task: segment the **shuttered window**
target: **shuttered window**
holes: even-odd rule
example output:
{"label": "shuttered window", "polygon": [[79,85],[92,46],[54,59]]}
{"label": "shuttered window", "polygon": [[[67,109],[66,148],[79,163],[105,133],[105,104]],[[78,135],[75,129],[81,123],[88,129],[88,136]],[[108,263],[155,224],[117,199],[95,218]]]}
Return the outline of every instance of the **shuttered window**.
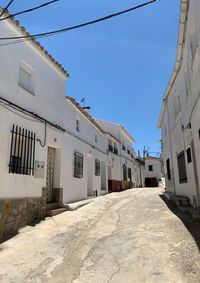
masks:
{"label": "shuttered window", "polygon": [[187,174],[186,167],[185,158],[185,154],[183,150],[181,153],[177,155],[178,170],[179,174],[179,183],[186,183],[187,181]]}
{"label": "shuttered window", "polygon": [[20,67],[19,74],[19,81],[18,83],[20,87],[21,87],[32,94],[34,94],[33,83],[33,75],[27,71],[22,67]]}
{"label": "shuttered window", "polygon": [[74,177],[77,178],[83,178],[83,155],[77,152],[75,152],[74,155]]}
{"label": "shuttered window", "polygon": [[127,180],[127,169],[126,165],[123,165],[123,180],[127,181],[125,180]]}

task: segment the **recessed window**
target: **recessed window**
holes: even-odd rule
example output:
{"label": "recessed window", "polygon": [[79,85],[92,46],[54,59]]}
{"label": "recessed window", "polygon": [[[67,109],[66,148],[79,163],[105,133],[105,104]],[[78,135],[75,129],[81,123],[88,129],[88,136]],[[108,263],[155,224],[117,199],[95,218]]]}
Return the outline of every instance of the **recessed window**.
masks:
{"label": "recessed window", "polygon": [[95,142],[98,143],[98,137],[95,133]]}
{"label": "recessed window", "polygon": [[126,165],[123,165],[123,180],[127,181],[125,180],[127,180],[127,169]]}
{"label": "recessed window", "polygon": [[192,162],[191,150],[190,146],[187,150],[187,162],[190,163]]}
{"label": "recessed window", "polygon": [[33,77],[33,73],[28,67],[24,66],[20,66],[19,72],[19,76],[18,85],[22,88],[28,92],[32,94],[34,94],[34,86]]}
{"label": "recessed window", "polygon": [[76,119],[76,131],[79,132],[80,132],[80,120],[78,119]]}
{"label": "recessed window", "polygon": [[100,161],[96,159],[95,162],[95,174],[96,176],[100,176]]}
{"label": "recessed window", "polygon": [[153,171],[153,165],[149,165],[148,167],[149,171]]}
{"label": "recessed window", "polygon": [[77,178],[83,178],[83,155],[77,152],[75,152],[74,155],[74,177]]}
{"label": "recessed window", "polygon": [[183,150],[181,153],[177,155],[178,170],[179,174],[179,183],[186,183],[187,181],[187,174],[186,167],[185,158],[185,154]]}
{"label": "recessed window", "polygon": [[166,160],[167,174],[168,180],[171,180],[171,174],[170,163],[170,159],[168,159]]}
{"label": "recessed window", "polygon": [[174,98],[174,110],[175,118],[181,110],[180,97],[179,95],[175,95]]}

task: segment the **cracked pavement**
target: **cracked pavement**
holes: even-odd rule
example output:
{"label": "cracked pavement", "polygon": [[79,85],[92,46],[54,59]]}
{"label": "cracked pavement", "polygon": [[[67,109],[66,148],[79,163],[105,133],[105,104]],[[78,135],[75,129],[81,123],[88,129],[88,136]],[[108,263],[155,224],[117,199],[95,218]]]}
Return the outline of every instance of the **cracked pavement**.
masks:
{"label": "cracked pavement", "polygon": [[27,282],[36,283],[44,282],[53,283],[57,282],[62,283],[116,283],[124,283],[145,282],[149,283],[160,282],[192,283],[200,282],[200,257],[198,248],[194,240],[179,218],[173,214],[159,196],[163,189],[134,189],[119,193],[110,194],[96,199],[90,204],[75,211],[68,211],[52,218],[48,218],[33,227],[29,226],[21,230],[19,234],[0,246],[0,282],[23,283]]}

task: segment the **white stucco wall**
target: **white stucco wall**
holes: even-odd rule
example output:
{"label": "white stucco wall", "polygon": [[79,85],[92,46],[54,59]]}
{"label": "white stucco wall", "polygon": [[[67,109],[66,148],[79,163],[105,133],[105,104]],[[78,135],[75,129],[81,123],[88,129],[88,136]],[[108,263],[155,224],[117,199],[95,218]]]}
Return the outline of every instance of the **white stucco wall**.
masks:
{"label": "white stucco wall", "polygon": [[[186,26],[185,39],[183,47],[183,58],[181,66],[170,92],[167,100],[165,103],[164,112],[161,123],[163,150],[162,156],[164,164],[164,170],[166,175],[166,160],[170,158],[172,178],[170,181],[166,178],[166,185],[168,190],[176,193],[177,194],[188,196],[194,205],[197,200],[199,187],[198,183],[200,180],[200,161],[199,156],[200,152],[199,137],[199,132],[200,104],[199,100],[200,78],[200,50],[199,46],[200,38],[200,20],[199,16],[200,4],[199,0],[189,1],[189,8]],[[187,177],[187,182],[182,184],[179,181],[177,161],[177,155],[184,150],[185,154]],[[191,164],[187,162],[186,150],[190,147],[193,155]],[[175,105],[175,97],[179,95],[180,107],[180,111],[176,116]],[[195,180],[195,172],[197,172],[197,180]],[[194,158],[194,157],[196,157],[196,163]]]}

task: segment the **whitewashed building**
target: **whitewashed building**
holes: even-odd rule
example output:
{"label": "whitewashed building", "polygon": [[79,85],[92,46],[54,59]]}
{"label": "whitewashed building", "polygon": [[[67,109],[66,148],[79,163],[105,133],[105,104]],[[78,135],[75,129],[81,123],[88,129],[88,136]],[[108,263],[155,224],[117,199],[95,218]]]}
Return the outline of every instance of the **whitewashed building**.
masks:
{"label": "whitewashed building", "polygon": [[136,186],[136,172],[135,163],[136,165],[135,157],[135,153],[133,148],[134,138],[129,134],[125,128],[120,125],[110,122],[98,119],[95,121],[103,128],[105,132],[107,132],[109,136],[108,141],[109,155],[112,160],[109,164],[108,177],[109,187],[109,191],[118,191],[118,190],[131,188]]}
{"label": "whitewashed building", "polygon": [[[59,152],[63,146],[64,131],[64,100],[66,88],[66,81],[68,74],[59,63],[54,60],[40,44],[33,39],[19,44],[13,44],[0,47],[0,131],[2,136],[2,140],[0,146],[0,170],[1,174],[0,183],[0,238],[26,224],[31,223],[34,219],[41,218],[45,215],[46,203],[48,200],[53,199],[58,203],[62,202],[62,190],[60,184],[60,161],[61,157],[57,154],[55,161],[52,157],[51,148],[55,148]],[[6,21],[1,21],[0,26],[0,38],[6,37],[21,36],[27,33],[19,23],[12,18]],[[53,192],[47,189],[53,185],[55,189]],[[55,172],[52,162],[56,163]],[[1,44],[9,42],[1,41]]]}
{"label": "whitewashed building", "polygon": [[151,156],[146,156],[144,159],[144,164],[145,164],[143,172],[144,184],[145,187],[158,187],[159,185],[162,181],[161,163],[161,159],[159,157]]}
{"label": "whitewashed building", "polygon": [[200,9],[200,0],[182,0],[181,3],[180,15],[179,34],[176,61],[174,69],[163,98],[163,102],[158,124],[158,127],[162,129],[162,145],[163,149],[162,156],[164,167],[164,171],[166,178],[166,187],[168,191],[174,194],[188,197],[194,206],[200,206],[200,128],[199,124],[200,118],[200,47],[200,19],[199,15]]}
{"label": "whitewashed building", "polygon": [[[36,219],[46,216],[46,210],[58,208],[64,203],[84,199],[88,196],[105,194],[108,190],[107,179],[107,138],[100,126],[93,120],[91,116],[78,105],[72,98],[66,97],[66,81],[68,74],[63,68],[37,41],[33,39],[19,44],[0,46],[0,129],[2,136],[2,141],[0,145],[0,170],[1,174],[0,183],[0,238],[12,233],[22,226],[31,223]],[[27,34],[23,26],[12,18],[6,21],[2,21],[0,25],[0,38],[7,37],[20,36]]]}

